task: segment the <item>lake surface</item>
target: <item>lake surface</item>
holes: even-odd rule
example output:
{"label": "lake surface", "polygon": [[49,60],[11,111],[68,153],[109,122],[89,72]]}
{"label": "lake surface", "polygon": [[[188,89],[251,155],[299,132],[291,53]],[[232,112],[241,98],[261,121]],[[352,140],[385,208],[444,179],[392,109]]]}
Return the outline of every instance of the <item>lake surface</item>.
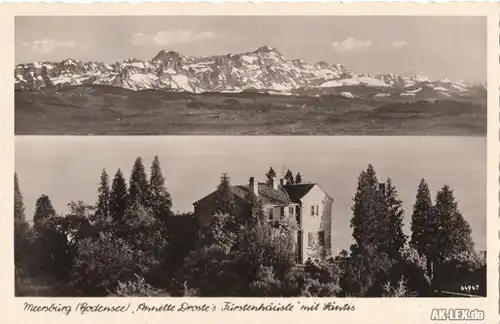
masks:
{"label": "lake surface", "polygon": [[16,136],[15,164],[29,220],[32,216],[36,198],[42,194],[49,195],[58,213],[65,213],[69,201],[78,200],[91,204],[96,202],[100,173],[104,167],[112,178],[119,167],[128,179],[135,158],[141,155],[148,170],[155,155],[159,156],[168,189],[172,196],[175,211],[193,211],[192,203],[215,189],[222,172],[227,172],[233,184],[247,184],[251,175],[262,181],[271,165],[279,175],[288,168],[295,173],[300,172],[304,182],[316,182],[335,199],[332,217],[332,251],[347,249],[352,242],[352,231],[350,226],[352,199],[356,189],[358,174],[370,164],[374,166],[379,180],[385,181],[389,176],[397,188],[405,210],[405,228],[408,233],[417,187],[422,177],[427,181],[433,197],[443,184],[451,185],[460,210],[472,227],[472,234],[478,249],[486,249],[486,137],[480,137],[342,136],[316,137],[234,137],[230,136],[210,137],[201,136],[137,137],[50,137]]}

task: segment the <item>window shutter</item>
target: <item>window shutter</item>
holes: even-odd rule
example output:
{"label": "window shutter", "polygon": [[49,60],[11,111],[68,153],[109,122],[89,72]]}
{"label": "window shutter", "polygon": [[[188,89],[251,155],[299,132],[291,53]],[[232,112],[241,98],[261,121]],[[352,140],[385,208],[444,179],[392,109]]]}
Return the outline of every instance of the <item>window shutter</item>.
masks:
{"label": "window shutter", "polygon": [[309,232],[308,233],[308,246],[311,247],[313,246],[313,233]]}
{"label": "window shutter", "polygon": [[320,231],[319,233],[318,231],[318,237],[319,245],[324,246],[325,244],[325,235],[324,231]]}

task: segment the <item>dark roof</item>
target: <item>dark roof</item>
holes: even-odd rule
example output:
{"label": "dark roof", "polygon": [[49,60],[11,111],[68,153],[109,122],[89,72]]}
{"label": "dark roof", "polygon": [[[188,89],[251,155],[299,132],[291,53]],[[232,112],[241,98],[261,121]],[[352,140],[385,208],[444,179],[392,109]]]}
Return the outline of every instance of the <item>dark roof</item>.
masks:
{"label": "dark roof", "polygon": [[316,184],[312,183],[305,183],[303,184],[289,184],[284,186],[284,188],[291,200],[296,203],[299,203],[301,198],[305,196]]}
{"label": "dark roof", "polygon": [[[258,194],[259,198],[263,205],[269,204],[274,205],[287,205],[293,202],[289,197],[286,191],[279,189],[275,189],[271,186],[266,183],[258,183]],[[234,195],[242,199],[246,199],[249,191],[249,185],[238,185],[236,186],[232,186],[231,188]]]}
{"label": "dark roof", "polygon": [[[283,186],[283,189],[275,189],[270,185],[266,183],[259,183],[258,188],[259,198],[263,205],[287,205],[291,203],[300,203],[300,200],[316,185],[315,183],[293,184]],[[249,185],[237,185],[231,187],[232,194],[241,199],[246,199],[249,191]],[[198,202],[210,196],[215,193],[215,191],[197,201]]]}

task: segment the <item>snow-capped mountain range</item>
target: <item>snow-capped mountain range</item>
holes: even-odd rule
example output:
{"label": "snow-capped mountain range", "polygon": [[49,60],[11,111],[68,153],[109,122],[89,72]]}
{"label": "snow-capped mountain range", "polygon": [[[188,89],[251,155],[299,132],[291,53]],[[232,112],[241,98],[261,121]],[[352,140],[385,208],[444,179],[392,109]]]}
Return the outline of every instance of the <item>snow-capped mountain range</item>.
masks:
{"label": "snow-capped mountain range", "polygon": [[111,64],[96,62],[84,62],[72,59],[68,59],[58,62],[40,62],[15,65],[15,89],[38,90],[47,87],[61,87],[93,84],[114,86],[132,90],[146,90],[150,89],[172,91],[184,91],[196,93],[209,92],[229,92],[256,91],[287,95],[310,92],[316,94],[336,93],[346,97],[356,97],[360,89],[369,89],[372,97],[381,98],[386,96],[415,97],[421,96],[442,98],[453,97],[470,97],[486,91],[485,85],[471,84],[446,79],[432,80],[422,76],[407,77],[393,74],[375,75],[350,73],[343,65],[324,62],[311,64],[299,59],[287,59],[275,48],[264,46],[254,51],[244,53],[198,57],[185,56],[177,52],[162,50],[149,61],[131,59]]}

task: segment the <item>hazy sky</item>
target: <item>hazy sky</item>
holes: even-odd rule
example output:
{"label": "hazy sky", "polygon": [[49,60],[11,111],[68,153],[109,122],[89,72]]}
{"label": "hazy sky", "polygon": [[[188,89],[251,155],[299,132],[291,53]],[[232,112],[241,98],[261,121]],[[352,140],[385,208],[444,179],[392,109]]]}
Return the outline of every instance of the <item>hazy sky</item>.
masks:
{"label": "hazy sky", "polygon": [[359,174],[369,163],[373,164],[380,180],[391,177],[404,203],[407,231],[418,184],[421,178],[425,178],[430,187],[433,197],[442,185],[447,184],[453,189],[460,210],[471,225],[477,248],[486,249],[486,138],[480,137],[339,137],[229,137],[175,137],[30,137],[16,136],[16,169],[25,203],[28,218],[32,218],[35,201],[42,194],[49,195],[58,213],[65,213],[67,202],[80,199],[89,204],[95,203],[101,170],[105,167],[112,178],[119,167],[128,179],[134,159],[141,155],[148,170],[154,156],[158,154],[175,210],[193,211],[192,203],[214,190],[222,172],[228,172],[233,184],[247,184],[250,176],[263,180],[269,167],[273,166],[279,174],[284,166],[302,174],[304,181],[316,182],[335,199],[332,218],[333,250],[347,248],[351,243],[351,231],[349,224],[352,214],[350,209]]}
{"label": "hazy sky", "polygon": [[323,60],[332,63],[342,63],[351,71],[357,73],[374,73],[422,74],[434,79],[447,77],[451,79],[486,82],[486,17],[398,17],[391,16],[367,17],[357,16],[317,17],[230,16],[222,17],[208,16],[108,17],[36,17],[16,17],[16,63],[72,58],[86,61],[93,60],[111,63],[128,58],[151,59],[162,49],[179,51],[184,54],[198,56],[251,51],[263,45],[275,47],[285,56],[291,58],[300,58],[312,63]]}

